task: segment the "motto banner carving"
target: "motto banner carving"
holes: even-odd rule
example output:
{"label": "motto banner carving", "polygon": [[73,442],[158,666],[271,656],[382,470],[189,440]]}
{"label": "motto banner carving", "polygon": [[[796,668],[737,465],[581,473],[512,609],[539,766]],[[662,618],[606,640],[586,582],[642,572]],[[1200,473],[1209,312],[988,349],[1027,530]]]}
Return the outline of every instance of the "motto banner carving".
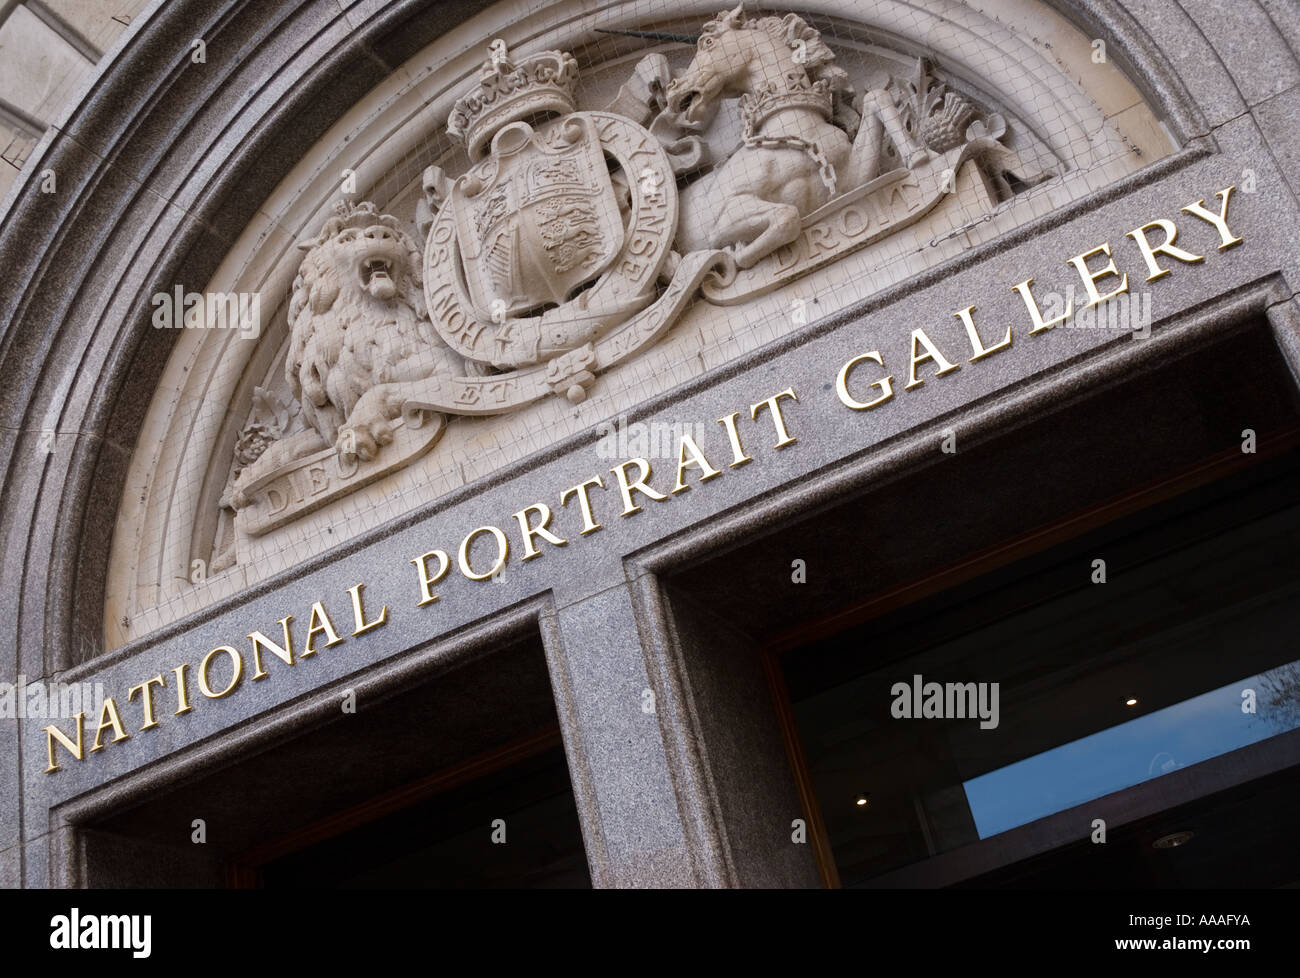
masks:
{"label": "motto banner carving", "polygon": [[[602,374],[653,345],[694,301],[736,306],[817,270],[924,218],[946,198],[958,197],[969,212],[986,213],[1010,193],[1005,121],[944,86],[923,59],[910,79],[882,78],[860,96],[819,33],[796,14],[748,18],[739,6],[703,24],[690,65],[674,76],[662,54],[646,55],[605,110],[578,109],[578,64],[570,53],[555,50],[516,59],[501,41],[493,41],[476,83],[454,103],[445,131],[464,148],[468,168],[453,181],[437,166],[425,171],[419,216],[422,246],[397,219],[368,203],[342,203],[305,250],[289,310],[290,346],[284,369],[294,403],[255,408],[243,434],[223,505],[235,512],[238,530],[253,537],[285,524],[434,450],[451,417],[504,414],[552,395],[579,404]],[[740,112],[740,142],[721,158],[710,136],[727,101]]]}

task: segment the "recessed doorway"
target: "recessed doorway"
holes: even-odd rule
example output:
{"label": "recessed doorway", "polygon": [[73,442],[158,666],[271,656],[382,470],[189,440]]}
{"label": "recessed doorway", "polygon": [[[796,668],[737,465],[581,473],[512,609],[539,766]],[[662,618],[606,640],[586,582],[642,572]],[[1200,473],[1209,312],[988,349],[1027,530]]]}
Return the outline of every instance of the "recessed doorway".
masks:
{"label": "recessed doorway", "polygon": [[352,678],[347,688],[321,694],[325,704],[354,701],[349,710],[330,709],[313,723],[301,723],[290,735],[249,748],[230,747],[218,763],[165,790],[146,791],[137,803],[77,827],[84,856],[83,885],[94,887],[391,888],[590,887],[590,878],[542,643],[535,630],[500,645],[483,647],[468,640],[432,653],[413,649],[401,674]]}

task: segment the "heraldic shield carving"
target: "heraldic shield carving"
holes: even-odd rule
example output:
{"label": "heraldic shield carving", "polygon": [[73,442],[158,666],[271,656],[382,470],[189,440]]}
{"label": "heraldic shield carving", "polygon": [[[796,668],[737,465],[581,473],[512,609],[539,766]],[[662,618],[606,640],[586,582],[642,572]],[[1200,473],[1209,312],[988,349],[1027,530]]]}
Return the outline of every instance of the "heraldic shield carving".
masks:
{"label": "heraldic shield carving", "polygon": [[457,236],[460,260],[476,316],[481,320],[526,313],[546,305],[562,305],[574,291],[606,270],[623,244],[623,222],[597,134],[589,117],[574,115],[559,132],[553,146],[540,139],[526,122],[512,123],[494,135],[490,159],[477,171],[455,184],[449,204]]}
{"label": "heraldic shield carving", "polygon": [[[649,347],[697,300],[723,306],[744,303],[920,220],[947,197],[962,196],[966,210],[985,211],[1039,177],[1011,174],[1016,157],[1002,145],[1006,122],[945,86],[922,59],[911,78],[875,78],[860,96],[817,31],[796,15],[748,18],[738,6],[703,25],[690,64],[674,75],[663,53],[646,55],[606,109],[577,109],[578,62],[567,52],[549,51],[518,58],[494,40],[476,82],[454,103],[446,133],[464,148],[467,169],[453,180],[438,166],[426,169],[417,220],[422,246],[399,221],[368,204],[343,204],[306,250],[289,309],[290,353],[285,368],[294,403],[278,404],[263,390],[223,499],[244,534],[263,534],[432,450],[451,417],[504,414],[549,396],[580,403],[601,374]],[[740,115],[739,143],[716,137],[720,108],[730,100]]]}

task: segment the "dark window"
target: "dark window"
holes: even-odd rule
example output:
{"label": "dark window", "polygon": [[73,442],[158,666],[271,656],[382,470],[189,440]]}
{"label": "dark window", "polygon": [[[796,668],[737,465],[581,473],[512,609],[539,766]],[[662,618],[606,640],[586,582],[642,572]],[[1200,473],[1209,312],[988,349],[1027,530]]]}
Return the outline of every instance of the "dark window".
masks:
{"label": "dark window", "polygon": [[361,826],[261,866],[261,880],[265,887],[384,888],[590,887],[590,883],[577,813],[562,747],[555,747],[455,786]]}
{"label": "dark window", "polygon": [[[842,884],[945,884],[987,876],[986,883],[1025,878],[1005,868],[1033,856],[1035,884],[1082,885],[1106,861],[1096,885],[1272,886],[1300,882],[1300,852],[1284,836],[1300,790],[1300,648],[1294,640],[1300,621],[1300,454],[1295,450],[835,635],[784,653],[781,663],[816,802]],[[1094,818],[1111,819],[1106,846],[1094,845]]]}

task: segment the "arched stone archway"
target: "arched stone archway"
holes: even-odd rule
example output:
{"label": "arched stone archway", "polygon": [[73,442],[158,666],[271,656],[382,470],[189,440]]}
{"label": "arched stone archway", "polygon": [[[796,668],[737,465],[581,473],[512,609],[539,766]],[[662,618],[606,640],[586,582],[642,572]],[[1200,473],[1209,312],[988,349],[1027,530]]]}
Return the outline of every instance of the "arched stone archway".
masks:
{"label": "arched stone archway", "polygon": [[[302,253],[298,243],[312,238],[339,199],[371,201],[413,229],[423,167],[438,164],[454,177],[464,168],[460,150],[442,131],[452,103],[478,73],[483,51],[462,43],[462,36],[501,36],[514,51],[573,50],[579,54],[581,108],[609,104],[641,58],[661,55],[678,72],[690,58],[689,44],[601,32],[654,28],[665,38],[686,36],[715,12],[707,1],[664,13],[652,3],[634,2],[576,14],[563,4],[541,5],[522,21],[495,8],[420,50],[304,152],[206,283],[183,284],[184,291],[258,296],[265,326],[254,342],[231,330],[182,330],[144,424],[147,442],[133,459],[116,534],[104,626],[110,649],[255,583],[301,559],[329,531],[328,545],[488,474],[565,433],[580,432],[657,391],[632,370],[609,374],[577,414],[556,400],[505,417],[452,424],[436,449],[368,492],[362,491],[257,539],[236,530],[227,497],[234,444],[259,387],[291,403],[282,368],[288,342],[285,312]],[[925,221],[919,229],[832,268],[742,303],[747,330],[732,330],[727,308],[697,305],[683,313],[672,334],[638,359],[644,371],[683,381],[797,328],[787,308],[817,298],[812,318],[823,318],[987,238],[1147,165],[1173,149],[1169,134],[1125,73],[1068,20],[1044,10],[1031,35],[1016,19],[1032,8],[1015,4],[978,11],[959,3],[928,9],[882,2],[863,14],[855,4],[825,3],[806,9],[858,89],[882,71],[906,84],[922,56],[952,91],[1004,119],[1027,192],[994,215],[974,212],[949,222]],[[995,216],[996,221],[973,238],[965,225]]]}
{"label": "arched stone archway", "polygon": [[[294,245],[325,213],[341,164],[354,158],[367,195],[411,209],[419,171],[441,148],[416,132],[445,115],[447,98],[428,100],[416,69],[450,74],[442,92],[477,69],[487,25],[508,27],[512,9],[479,3],[174,2],[159,4],[130,29],[83,97],[46,136],[10,195],[0,234],[0,389],[3,520],[0,524],[3,677],[61,677],[130,685],[215,636],[245,603],[261,616],[247,628],[270,628],[271,608],[318,579],[328,562],[352,557],[369,569],[378,518],[324,558],[311,547],[226,590],[174,604],[138,632],[118,631],[106,651],[104,615],[116,547],[134,573],[144,552],[158,559],[145,585],[163,591],[215,532],[196,510],[221,492],[212,460],[260,371],[269,373],[284,341],[273,332],[225,377],[211,365],[226,352],[151,325],[151,298],[186,282],[209,288],[258,281],[278,307],[292,282]],[[1283,3],[1126,5],[1108,0],[1051,3],[1052,17],[1097,41],[1170,136],[1171,155],[1048,204],[969,249],[946,254],[836,308],[826,323],[806,332],[775,331],[644,393],[634,416],[719,392],[769,358],[804,347],[815,362],[818,341],[909,296],[909,314],[951,315],[943,283],[958,271],[996,278],[1002,256],[1051,251],[1054,263],[1130,226],[1093,230],[1122,212],[1136,224],[1212,195],[1252,171],[1261,195],[1239,196],[1250,256],[1164,296],[1159,320],[1174,333],[1247,311],[1267,316],[1294,372],[1297,361],[1295,228],[1300,98],[1296,15]],[[686,704],[679,715],[648,731],[634,762],[608,746],[632,726],[597,717],[607,680],[594,678],[596,644],[612,633],[635,651],[610,667],[637,688],[677,689],[670,627],[644,574],[633,588],[623,574],[641,551],[666,543],[641,530],[606,553],[588,580],[539,612],[596,882],[737,882],[707,757],[695,742]],[[265,713],[288,725],[313,685],[288,686],[257,704],[235,705],[161,746],[140,738],[130,757],[45,778],[43,733],[5,722],[0,774],[23,789],[0,800],[4,879],[32,885],[75,883],[67,805],[105,806],[180,777],[180,767],[157,762],[172,754],[211,764],[220,746],[259,743],[244,723]],[[507,507],[532,501],[510,495],[512,475],[489,465],[436,497],[391,513],[384,533],[461,519],[472,496]],[[649,881],[638,876],[637,816],[615,799],[620,767],[640,773],[662,825],[664,850],[686,838],[689,854],[655,863]],[[843,492],[827,455],[811,471],[783,469],[761,488],[794,514]],[[192,460],[203,490],[181,499],[131,473],[177,480],[169,468],[138,464],[158,447]],[[513,455],[559,470],[591,432],[581,417],[549,444],[526,440]],[[727,506],[696,512],[672,533],[727,517],[719,542],[759,517],[753,499],[739,489]],[[549,590],[527,578],[445,624],[453,631]],[[910,40],[882,4],[875,28],[903,54],[920,54],[933,40],[923,28]],[[972,54],[946,66],[973,93],[990,80]],[[428,640],[426,624],[405,629],[384,658]],[[539,7],[535,40],[573,28]],[[850,481],[868,479],[869,452],[839,464]],[[999,26],[1013,42],[1030,28],[1008,21]],[[963,4],[936,4],[958,20],[971,14]],[[834,3],[807,8],[830,19],[842,13]],[[130,611],[147,611],[160,601],[129,598]],[[45,170],[56,175],[57,192],[40,192]],[[191,61],[194,39],[204,40],[205,62]],[[181,376],[206,372],[222,389]],[[118,514],[143,505],[134,523]],[[538,414],[539,431],[559,419]],[[1038,368],[1060,367],[1046,354]]]}

